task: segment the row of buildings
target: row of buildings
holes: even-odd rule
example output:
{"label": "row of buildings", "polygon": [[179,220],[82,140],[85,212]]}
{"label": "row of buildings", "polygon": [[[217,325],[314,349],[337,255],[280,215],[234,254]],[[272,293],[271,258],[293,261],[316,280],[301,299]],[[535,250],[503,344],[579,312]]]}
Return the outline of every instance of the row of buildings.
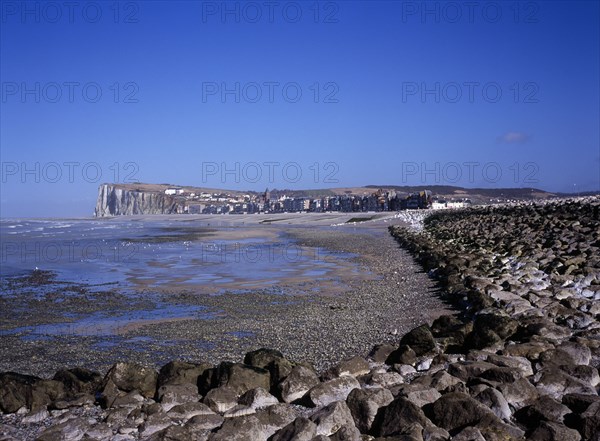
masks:
{"label": "row of buildings", "polygon": [[183,213],[198,214],[241,214],[264,213],[315,212],[368,212],[397,211],[409,209],[431,209],[456,208],[464,206],[469,201],[446,201],[435,198],[429,190],[422,191],[406,195],[398,193],[393,190],[386,190],[380,189],[368,195],[361,195],[347,194],[312,198],[304,197],[289,197],[285,195],[272,197],[268,189],[262,194],[256,194],[234,195],[226,193],[199,193],[187,192],[184,188],[176,187],[166,189],[165,194],[171,195],[179,200]]}

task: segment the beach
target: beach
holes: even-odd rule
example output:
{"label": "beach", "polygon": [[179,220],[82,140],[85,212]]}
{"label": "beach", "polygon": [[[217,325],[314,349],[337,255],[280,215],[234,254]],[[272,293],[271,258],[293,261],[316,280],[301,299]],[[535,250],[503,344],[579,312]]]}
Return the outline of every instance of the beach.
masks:
{"label": "beach", "polygon": [[[407,212],[384,218],[366,218],[315,227],[294,225],[271,231],[279,241],[304,252],[320,250],[313,262],[321,272],[291,271],[283,261],[276,264],[293,274],[258,290],[209,291],[206,295],[174,289],[163,292],[165,305],[185,305],[206,316],[134,319],[118,330],[124,338],[148,344],[148,350],[131,351],[121,340],[106,351],[92,350],[90,337],[52,337],[49,344],[20,333],[21,343],[5,348],[16,372],[0,372],[0,436],[7,440],[103,439],[120,440],[284,441],[296,439],[340,441],[484,439],[596,441],[600,436],[600,385],[599,292],[600,199],[594,197],[510,204],[441,212]],[[52,276],[38,270],[29,277],[29,284],[51,284]],[[39,377],[24,374],[26,369],[39,371]],[[177,342],[171,351],[165,341]]]}
{"label": "beach", "polygon": [[[449,308],[438,296],[435,285],[397,244],[386,230],[391,223],[407,224],[405,219],[390,216],[323,214],[266,214],[245,216],[169,216],[128,218],[127,223],[161,222],[162,230],[151,235],[144,233],[127,239],[133,244],[151,244],[160,239],[162,248],[185,235],[184,242],[203,251],[205,268],[231,269],[235,275],[202,279],[190,265],[171,265],[173,250],[151,258],[144,267],[119,276],[120,283],[114,283],[102,272],[97,277],[107,283],[90,285],[73,280],[45,280],[23,284],[2,296],[2,330],[0,334],[0,349],[5,355],[0,362],[0,371],[12,371],[48,377],[61,367],[81,366],[103,372],[116,362],[125,360],[158,367],[172,359],[216,363],[221,360],[240,361],[246,352],[262,347],[276,347],[294,359],[308,361],[321,370],[353,354],[366,354],[375,343],[392,341],[419,323],[430,322]],[[165,267],[171,272],[165,277],[155,267]],[[361,222],[347,223],[351,218],[367,219]],[[103,220],[108,225],[121,219]]]}

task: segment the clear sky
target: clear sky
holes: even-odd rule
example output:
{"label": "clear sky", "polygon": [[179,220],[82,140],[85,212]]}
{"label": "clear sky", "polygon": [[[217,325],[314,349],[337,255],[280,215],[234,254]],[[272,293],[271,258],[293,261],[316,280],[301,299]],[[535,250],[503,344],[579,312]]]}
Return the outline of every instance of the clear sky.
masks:
{"label": "clear sky", "polygon": [[2,174],[0,201],[1,217],[87,216],[93,213],[98,185],[103,182],[150,182],[252,190],[271,188],[316,188],[367,185],[457,185],[469,187],[533,187],[562,192],[600,190],[599,3],[595,1],[542,2],[284,1],[233,2],[173,1],[22,2],[1,1],[0,37],[1,113],[0,131]]}

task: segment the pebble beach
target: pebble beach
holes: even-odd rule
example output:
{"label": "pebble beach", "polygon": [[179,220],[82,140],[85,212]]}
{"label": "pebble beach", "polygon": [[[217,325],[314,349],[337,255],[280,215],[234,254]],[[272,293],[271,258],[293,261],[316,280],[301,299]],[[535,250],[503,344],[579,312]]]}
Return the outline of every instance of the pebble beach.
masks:
{"label": "pebble beach", "polygon": [[[128,359],[100,371],[63,365],[50,379],[47,371],[39,377],[6,372],[0,375],[1,439],[66,439],[157,440],[178,439],[259,441],[308,440],[312,441],[435,440],[600,440],[600,309],[600,240],[599,197],[589,197],[537,203],[525,203],[414,215],[407,213],[363,225],[332,229],[292,229],[287,233],[301,244],[349,252],[373,276],[354,281],[342,295],[334,292],[284,306],[274,305],[265,324],[251,324],[263,302],[245,296],[229,302],[237,314],[231,322],[253,327],[253,346],[231,344],[225,352],[200,351],[157,366],[147,360]],[[156,332],[203,335],[194,320],[163,323]]]}

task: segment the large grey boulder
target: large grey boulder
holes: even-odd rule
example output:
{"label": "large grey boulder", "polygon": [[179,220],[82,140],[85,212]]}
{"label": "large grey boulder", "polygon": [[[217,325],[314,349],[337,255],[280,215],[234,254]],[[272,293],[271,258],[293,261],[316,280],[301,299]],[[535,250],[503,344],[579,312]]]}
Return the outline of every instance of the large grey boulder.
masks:
{"label": "large grey boulder", "polygon": [[319,410],[310,417],[310,420],[317,425],[317,435],[331,436],[343,426],[354,427],[354,421],[351,413],[348,407],[344,401],[337,401],[326,406]]}
{"label": "large grey boulder", "polygon": [[292,370],[288,376],[278,385],[278,390],[284,402],[289,403],[293,402],[301,398],[313,387],[319,384],[319,379],[314,371],[302,365],[296,365]]}
{"label": "large grey boulder", "polygon": [[256,416],[263,425],[268,436],[272,435],[282,428],[293,422],[297,418],[298,414],[297,410],[292,405],[279,403],[257,410],[256,412]]}
{"label": "large grey boulder", "polygon": [[487,407],[499,418],[509,423],[512,414],[511,413],[510,407],[507,401],[504,397],[501,392],[494,388],[488,387],[476,395],[475,399]]}
{"label": "large grey boulder", "polygon": [[157,399],[161,404],[164,411],[169,411],[172,407],[189,402],[197,402],[201,399],[195,382],[193,383],[169,384],[159,387],[157,393]]}
{"label": "large grey boulder", "polygon": [[54,441],[58,440],[65,441],[78,441],[83,438],[86,433],[92,429],[92,426],[86,417],[76,417],[49,427],[43,430],[36,439],[38,441]]}
{"label": "large grey boulder", "polygon": [[143,439],[148,437],[173,425],[173,423],[169,417],[164,413],[154,413],[156,414],[149,415],[142,425],[140,427],[140,434]]}
{"label": "large grey boulder", "polygon": [[209,391],[203,400],[204,404],[208,405],[212,410],[219,413],[223,413],[234,407],[238,404],[237,401],[237,394],[235,390],[227,386],[223,386]]}
{"label": "large grey boulder", "polygon": [[394,400],[392,393],[386,389],[377,388],[375,389],[353,389],[348,396],[346,401],[351,413],[357,428],[363,433],[369,432],[380,408],[387,406]]}
{"label": "large grey boulder", "polygon": [[254,408],[260,408],[265,407],[279,403],[278,399],[274,396],[264,389],[259,387],[250,390],[245,393],[239,398],[238,403]]}
{"label": "large grey boulder", "polygon": [[360,384],[354,377],[348,376],[342,376],[316,385],[307,392],[307,396],[309,404],[314,407],[322,407],[335,401],[341,401],[346,400],[347,396],[353,389],[360,388]]}
{"label": "large grey boulder", "polygon": [[207,405],[199,402],[187,402],[189,403],[180,404],[173,407],[166,414],[174,421],[178,423],[184,423],[196,416],[203,415],[216,415]]}
{"label": "large grey boulder", "polygon": [[311,441],[316,436],[317,426],[315,423],[304,417],[299,417],[274,434],[270,441]]}
{"label": "large grey boulder", "polygon": [[266,440],[269,435],[265,427],[261,422],[256,415],[247,415],[242,417],[226,419],[220,429],[214,433],[209,438],[210,441],[251,441]]}
{"label": "large grey boulder", "polygon": [[208,430],[212,430],[222,425],[224,421],[224,418],[217,414],[213,413],[211,414],[205,414],[197,415],[189,419],[185,424],[185,426],[190,428],[194,432],[198,432]]}
{"label": "large grey boulder", "polygon": [[113,365],[106,375],[104,380],[104,384],[111,382],[120,390],[126,392],[130,392],[137,389],[145,398],[154,398],[156,391],[158,374],[154,369],[133,363],[126,363],[120,362]]}
{"label": "large grey boulder", "polygon": [[519,409],[535,401],[539,395],[539,391],[527,379],[523,378],[513,383],[499,384],[497,388],[509,404],[515,409]]}
{"label": "large grey boulder", "polygon": [[336,365],[328,369],[322,376],[322,380],[325,381],[344,376],[349,376],[356,377],[362,375],[368,374],[370,370],[369,363],[362,357],[356,356],[342,361]]}
{"label": "large grey boulder", "polygon": [[232,389],[239,395],[241,395],[249,390],[259,387],[270,390],[270,375],[268,370],[239,363],[221,362],[214,373],[213,387],[219,387],[226,386]]}

